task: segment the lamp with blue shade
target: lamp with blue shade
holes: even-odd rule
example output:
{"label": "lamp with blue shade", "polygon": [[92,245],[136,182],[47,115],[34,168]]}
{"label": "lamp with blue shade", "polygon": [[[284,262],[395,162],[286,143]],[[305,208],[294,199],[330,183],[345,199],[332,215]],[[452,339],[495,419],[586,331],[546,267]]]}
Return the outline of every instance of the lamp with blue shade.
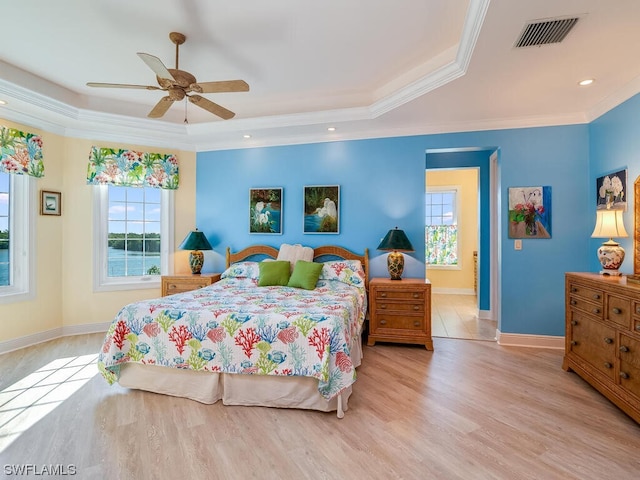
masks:
{"label": "lamp with blue shade", "polygon": [[182,250],[191,250],[189,258],[189,261],[192,274],[199,275],[201,271],[204,261],[204,253],[200,250],[212,250],[211,246],[203,232],[200,231],[196,228],[195,230],[190,232],[179,247]]}

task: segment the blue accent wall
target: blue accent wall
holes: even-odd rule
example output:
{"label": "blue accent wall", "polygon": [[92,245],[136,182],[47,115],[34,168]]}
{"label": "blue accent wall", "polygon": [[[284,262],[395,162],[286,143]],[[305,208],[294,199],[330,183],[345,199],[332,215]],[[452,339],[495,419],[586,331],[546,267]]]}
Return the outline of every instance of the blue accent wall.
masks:
{"label": "blue accent wall", "polygon": [[[634,273],[633,265],[634,197],[633,185],[640,173],[640,95],[636,95],[619,106],[603,115],[591,123],[589,127],[590,151],[589,186],[589,207],[591,232],[595,226],[597,194],[596,187],[596,178],[627,168],[628,169],[626,194],[628,207],[624,215],[624,225],[630,237],[614,239],[626,250],[626,256],[620,271],[630,274]],[[589,251],[590,264],[588,270],[599,271],[601,267],[596,254],[598,247],[605,239],[591,239]]]}
{"label": "blue accent wall", "polygon": [[[499,155],[499,196],[501,231],[498,241],[498,264],[501,282],[500,288],[501,332],[506,333],[564,335],[564,272],[589,270],[593,210],[585,207],[592,199],[589,169],[589,125],[567,126],[442,134],[207,152],[197,153],[196,182],[196,226],[206,234],[215,251],[207,253],[203,272],[218,272],[224,269],[224,248],[239,249],[258,242],[276,246],[282,243],[300,243],[314,247],[326,244],[337,244],[358,252],[370,250],[372,276],[387,276],[385,253],[375,249],[388,230],[396,226],[405,231],[417,251],[405,255],[405,277],[424,277],[424,209],[425,169],[429,161],[428,150],[473,148],[488,151],[497,150]],[[552,239],[523,240],[522,251],[514,251],[513,240],[507,238],[507,187],[532,185],[550,186],[552,190]],[[303,185],[341,185],[340,218],[340,235],[303,234]],[[284,188],[283,235],[249,234],[249,188],[280,187]],[[488,272],[482,271],[481,285],[489,286]],[[481,222],[483,231],[488,214],[483,205]],[[474,152],[466,152],[468,162],[479,161],[473,158]],[[440,166],[447,165],[443,157]]]}

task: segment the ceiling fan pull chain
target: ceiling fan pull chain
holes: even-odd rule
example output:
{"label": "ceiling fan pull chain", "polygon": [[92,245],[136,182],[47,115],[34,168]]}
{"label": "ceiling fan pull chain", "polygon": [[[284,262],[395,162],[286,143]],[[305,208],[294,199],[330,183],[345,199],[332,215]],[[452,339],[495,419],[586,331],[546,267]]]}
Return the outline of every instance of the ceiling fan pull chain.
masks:
{"label": "ceiling fan pull chain", "polygon": [[187,97],[185,97],[184,101],[185,107],[185,111],[184,124],[188,124],[187,115]]}

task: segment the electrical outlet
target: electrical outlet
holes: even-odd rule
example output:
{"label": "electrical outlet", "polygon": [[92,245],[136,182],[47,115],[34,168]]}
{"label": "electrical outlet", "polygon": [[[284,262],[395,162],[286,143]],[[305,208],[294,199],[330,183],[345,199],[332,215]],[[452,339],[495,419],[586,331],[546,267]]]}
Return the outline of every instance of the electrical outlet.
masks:
{"label": "electrical outlet", "polygon": [[515,240],[514,241],[514,249],[517,250],[522,250],[522,241],[521,239],[517,239]]}

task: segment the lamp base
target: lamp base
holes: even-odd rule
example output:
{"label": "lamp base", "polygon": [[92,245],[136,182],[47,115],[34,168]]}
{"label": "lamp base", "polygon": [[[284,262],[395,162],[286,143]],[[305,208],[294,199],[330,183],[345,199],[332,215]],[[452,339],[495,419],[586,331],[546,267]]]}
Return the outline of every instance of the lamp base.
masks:
{"label": "lamp base", "polygon": [[201,270],[204,262],[204,256],[202,251],[196,250],[191,252],[190,251],[189,260],[190,266],[192,274],[197,275],[201,274]]}
{"label": "lamp base", "polygon": [[402,253],[394,251],[388,254],[387,261],[388,271],[392,280],[401,280],[401,276],[403,272],[404,266],[404,257]]}
{"label": "lamp base", "polygon": [[622,274],[619,271],[625,257],[625,251],[618,243],[610,239],[609,241],[605,242],[599,247],[597,252],[598,258],[603,268],[599,273],[603,275],[618,276]]}

